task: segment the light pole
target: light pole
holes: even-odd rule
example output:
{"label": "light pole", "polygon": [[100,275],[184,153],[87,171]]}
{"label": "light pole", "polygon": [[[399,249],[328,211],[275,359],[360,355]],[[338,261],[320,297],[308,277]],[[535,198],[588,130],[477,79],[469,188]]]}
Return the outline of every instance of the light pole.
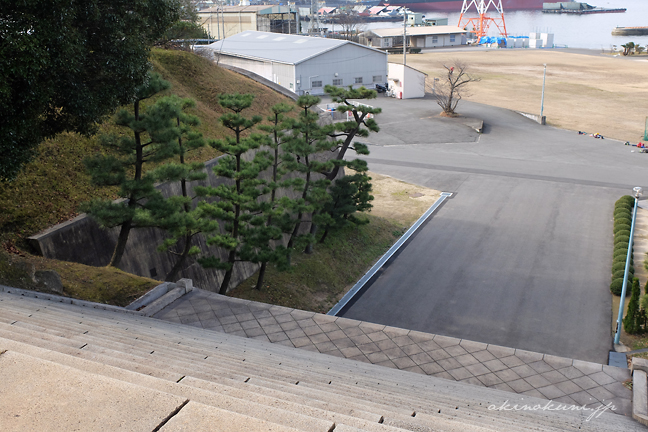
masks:
{"label": "light pole", "polygon": [[635,198],[633,212],[630,234],[624,274],[624,278],[623,282],[618,315],[616,329],[616,333],[614,339],[614,345],[619,345],[620,337],[625,299],[627,287],[627,282],[632,252],[633,240],[633,236],[635,225],[636,215],[638,204],[638,199],[642,192],[642,187],[635,187],[633,190],[635,194]]}
{"label": "light pole", "polygon": [[436,77],[433,80],[433,94],[436,95],[436,84],[440,79]]}
{"label": "light pole", "polygon": [[545,91],[546,73],[546,69],[547,65],[543,63],[544,68],[543,79],[542,93],[541,102],[541,108],[540,123],[542,124],[546,123],[543,120],[544,97]]}

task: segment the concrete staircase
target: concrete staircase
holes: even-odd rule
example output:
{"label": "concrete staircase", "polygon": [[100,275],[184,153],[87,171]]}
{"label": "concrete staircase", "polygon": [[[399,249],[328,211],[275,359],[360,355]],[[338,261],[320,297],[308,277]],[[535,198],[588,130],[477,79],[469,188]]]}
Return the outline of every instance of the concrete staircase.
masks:
{"label": "concrete staircase", "polygon": [[[393,369],[154,319],[136,314],[90,308],[0,293],[0,429],[4,431],[60,430],[197,431],[371,431],[632,431],[645,430],[643,426],[627,417],[601,411],[563,410],[545,400]],[[515,404],[536,409],[516,411]]]}

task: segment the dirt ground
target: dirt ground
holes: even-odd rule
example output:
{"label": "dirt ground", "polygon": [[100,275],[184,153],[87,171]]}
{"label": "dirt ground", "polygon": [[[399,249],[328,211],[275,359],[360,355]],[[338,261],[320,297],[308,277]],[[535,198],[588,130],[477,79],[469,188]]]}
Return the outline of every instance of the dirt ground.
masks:
{"label": "dirt ground", "polygon": [[[471,84],[470,94],[465,100],[536,114],[540,113],[543,73],[543,64],[547,63],[547,70],[544,113],[550,125],[571,130],[580,130],[634,143],[643,139],[645,123],[648,112],[648,59],[643,56],[639,58],[581,54],[552,50],[487,50],[482,51],[434,52],[407,56],[408,65],[428,74],[428,82],[434,78],[443,76],[443,64],[458,60],[467,64],[472,74],[481,78],[480,82]],[[403,57],[390,56],[390,61],[401,62]]]}
{"label": "dirt ground", "polygon": [[405,228],[409,228],[440,196],[440,191],[434,190],[404,182],[390,177],[370,172],[369,174],[372,179],[372,185],[373,189],[372,194],[374,198],[371,214],[400,224]]}

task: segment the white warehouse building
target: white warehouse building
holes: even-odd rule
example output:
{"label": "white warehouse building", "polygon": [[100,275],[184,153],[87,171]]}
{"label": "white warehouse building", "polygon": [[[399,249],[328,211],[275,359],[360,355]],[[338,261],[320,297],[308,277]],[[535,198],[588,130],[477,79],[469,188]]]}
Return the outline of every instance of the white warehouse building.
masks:
{"label": "white warehouse building", "polygon": [[236,67],[253,72],[294,92],[298,95],[309,94],[319,95],[324,94],[324,85],[346,86],[374,88],[376,84],[384,85],[387,81],[387,54],[382,51],[344,40],[253,31],[245,31],[209,45],[210,49],[214,50],[214,59],[218,58],[219,63]]}

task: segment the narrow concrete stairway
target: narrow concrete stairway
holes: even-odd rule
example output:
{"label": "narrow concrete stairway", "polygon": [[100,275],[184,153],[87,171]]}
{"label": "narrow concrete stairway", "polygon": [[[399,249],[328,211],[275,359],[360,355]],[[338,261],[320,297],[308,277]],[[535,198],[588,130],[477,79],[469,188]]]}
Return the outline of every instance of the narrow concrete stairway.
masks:
{"label": "narrow concrete stairway", "polygon": [[0,293],[0,421],[2,431],[129,430],[134,431],[346,431],[637,431],[645,428],[628,417],[611,413],[605,409],[568,409],[563,405],[546,400],[332,356],[146,317],[136,313],[92,308]]}

